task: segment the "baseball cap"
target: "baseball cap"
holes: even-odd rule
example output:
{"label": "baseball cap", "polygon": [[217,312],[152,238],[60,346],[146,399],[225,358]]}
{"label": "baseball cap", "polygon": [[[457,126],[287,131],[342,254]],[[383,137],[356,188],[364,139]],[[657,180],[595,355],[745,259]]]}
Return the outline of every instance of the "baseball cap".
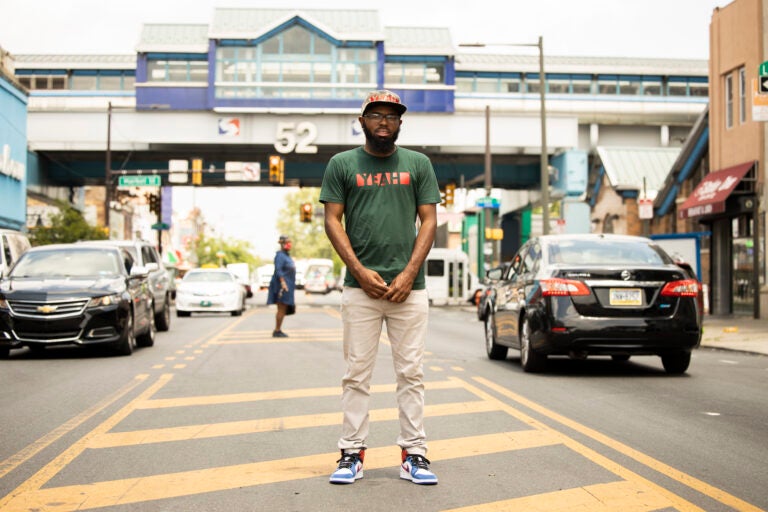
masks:
{"label": "baseball cap", "polygon": [[395,93],[388,90],[377,90],[369,93],[362,105],[361,110],[361,115],[365,114],[366,109],[371,105],[377,103],[385,104],[394,107],[401,116],[408,109],[401,101],[399,96]]}

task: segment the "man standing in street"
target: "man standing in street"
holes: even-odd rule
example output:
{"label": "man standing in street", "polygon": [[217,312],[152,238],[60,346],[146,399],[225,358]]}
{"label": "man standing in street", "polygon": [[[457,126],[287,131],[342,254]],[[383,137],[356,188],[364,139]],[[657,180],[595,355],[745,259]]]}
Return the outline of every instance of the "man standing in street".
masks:
{"label": "man standing in street", "polygon": [[333,156],[327,164],[319,200],[325,204],[325,232],[347,268],[342,297],[343,350],[347,368],[342,381],[343,425],[338,447],[342,451],[337,468],[330,477],[331,483],[352,483],[363,477],[363,464],[369,425],[370,382],[374,368],[383,322],[387,325],[397,385],[396,390],[401,430],[396,442],[401,449],[400,477],[418,484],[437,484],[437,476],[430,470],[423,422],[424,410],[423,357],[426,337],[429,306],[423,269],[423,264],[433,243],[436,230],[436,205],[441,199],[435,172],[427,156],[395,145],[406,108],[397,94],[384,90],[371,92],[363,102],[359,119],[366,139],[365,145]]}

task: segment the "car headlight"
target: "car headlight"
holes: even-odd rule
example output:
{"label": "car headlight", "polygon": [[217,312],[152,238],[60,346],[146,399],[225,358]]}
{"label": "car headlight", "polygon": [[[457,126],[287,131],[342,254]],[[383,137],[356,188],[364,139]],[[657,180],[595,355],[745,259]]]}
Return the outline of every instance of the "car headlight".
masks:
{"label": "car headlight", "polygon": [[101,307],[119,303],[120,299],[120,294],[113,294],[92,298],[89,303],[87,307]]}

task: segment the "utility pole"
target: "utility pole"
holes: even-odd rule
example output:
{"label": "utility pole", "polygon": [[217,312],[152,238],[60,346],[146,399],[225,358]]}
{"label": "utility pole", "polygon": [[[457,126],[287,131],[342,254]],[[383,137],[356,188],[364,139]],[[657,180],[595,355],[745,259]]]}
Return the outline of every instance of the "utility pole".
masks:
{"label": "utility pole", "polygon": [[111,130],[112,108],[112,103],[109,101],[107,112],[107,127],[106,150],[105,179],[105,226],[108,232],[108,237],[112,239],[112,235],[110,227],[110,211],[111,197],[112,179],[111,144]]}

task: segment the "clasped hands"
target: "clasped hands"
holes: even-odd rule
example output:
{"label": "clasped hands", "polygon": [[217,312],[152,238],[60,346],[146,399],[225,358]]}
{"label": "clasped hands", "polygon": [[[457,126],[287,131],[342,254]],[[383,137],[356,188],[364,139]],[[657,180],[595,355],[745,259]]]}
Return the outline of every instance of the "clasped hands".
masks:
{"label": "clasped hands", "polygon": [[400,303],[405,301],[410,294],[413,284],[413,279],[408,277],[403,273],[398,274],[388,286],[384,280],[376,271],[369,269],[364,269],[363,275],[355,277],[363,290],[370,298],[387,300],[391,302]]}

